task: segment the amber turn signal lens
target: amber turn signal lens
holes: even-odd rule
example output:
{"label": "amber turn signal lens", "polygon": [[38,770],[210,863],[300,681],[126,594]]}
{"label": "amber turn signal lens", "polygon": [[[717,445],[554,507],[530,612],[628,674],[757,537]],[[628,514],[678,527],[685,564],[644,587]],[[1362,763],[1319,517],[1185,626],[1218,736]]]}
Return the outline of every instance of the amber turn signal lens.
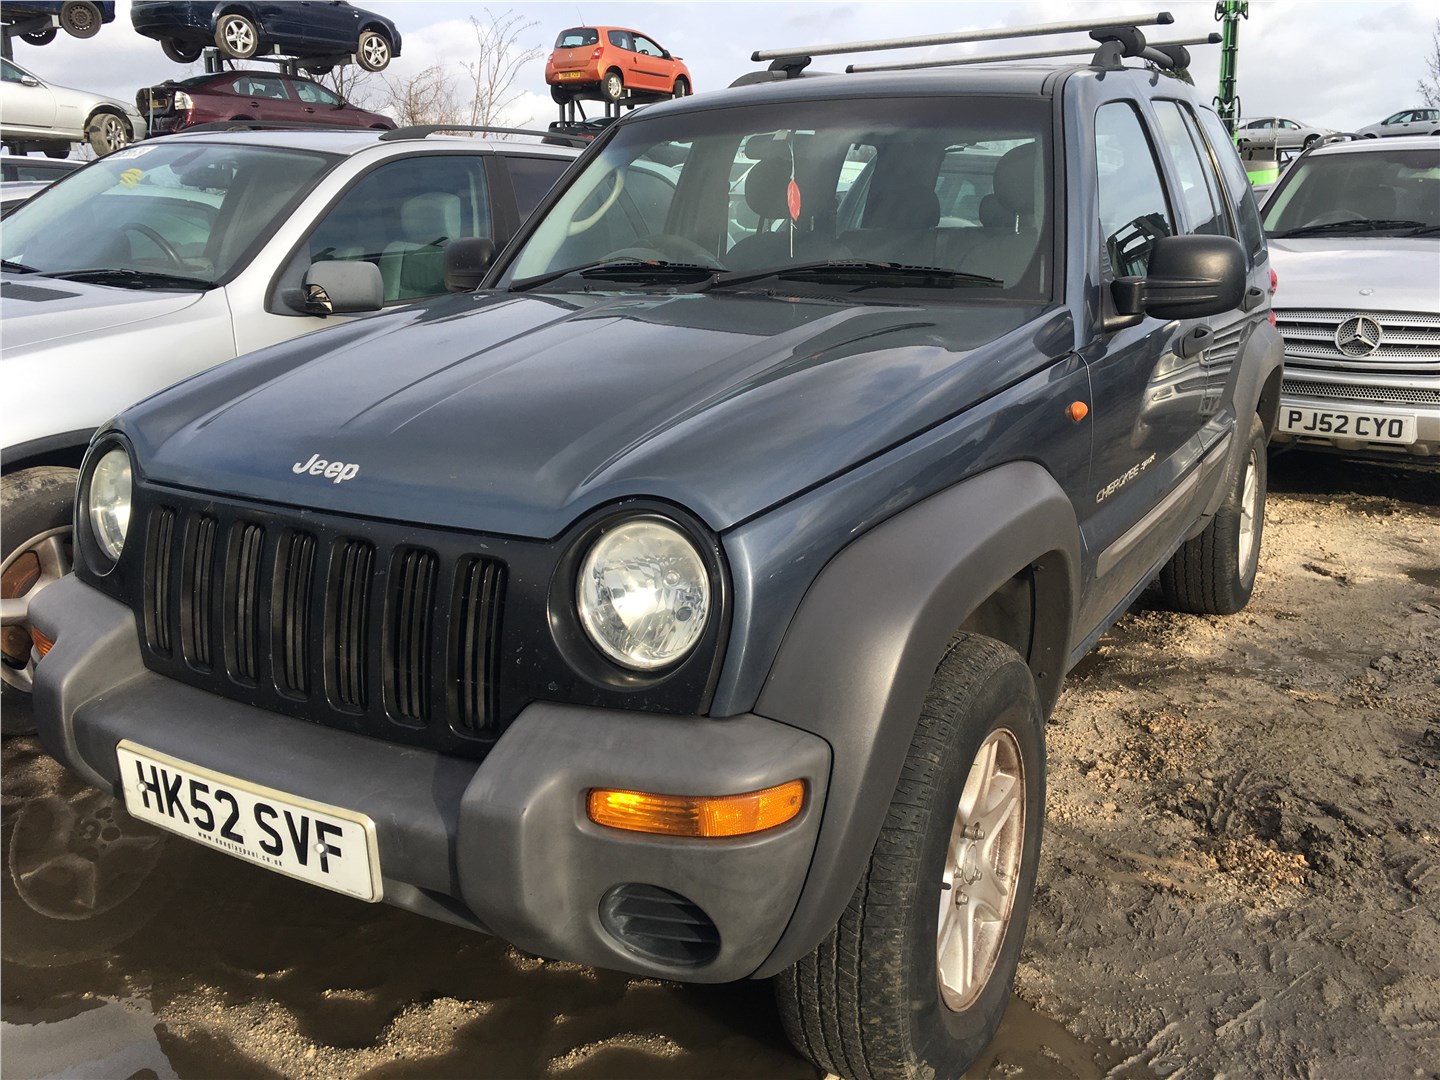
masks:
{"label": "amber turn signal lens", "polygon": [[44,657],[54,647],[54,641],[44,635],[36,629],[32,627],[31,634],[35,649],[39,657]]}
{"label": "amber turn signal lens", "polygon": [[588,817],[598,824],[625,830],[664,835],[705,838],[730,837],[758,833],[781,825],[795,818],[803,808],[806,785],[800,779],[769,788],[744,794],[722,796],[679,796],[610,789],[592,789],[588,796]]}

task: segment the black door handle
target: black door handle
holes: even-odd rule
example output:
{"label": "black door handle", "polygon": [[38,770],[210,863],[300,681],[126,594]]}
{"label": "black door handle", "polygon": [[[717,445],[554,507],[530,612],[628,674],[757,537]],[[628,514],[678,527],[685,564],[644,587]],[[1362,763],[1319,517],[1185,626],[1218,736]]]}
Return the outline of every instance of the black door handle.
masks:
{"label": "black door handle", "polygon": [[1212,345],[1214,340],[1214,331],[1208,326],[1200,325],[1192,328],[1179,339],[1176,348],[1177,353],[1184,359],[1190,359],[1202,353]]}

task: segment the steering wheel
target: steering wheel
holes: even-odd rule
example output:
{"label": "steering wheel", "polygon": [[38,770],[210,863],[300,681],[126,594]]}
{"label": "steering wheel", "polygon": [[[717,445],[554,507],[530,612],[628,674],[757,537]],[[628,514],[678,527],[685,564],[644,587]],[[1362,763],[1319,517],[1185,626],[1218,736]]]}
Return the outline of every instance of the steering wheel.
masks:
{"label": "steering wheel", "polygon": [[679,235],[662,233],[648,235],[639,239],[632,245],[610,254],[606,259],[655,259],[668,261],[697,263],[711,269],[721,270],[725,268],[712,252],[688,238]]}
{"label": "steering wheel", "polygon": [[172,266],[178,269],[183,269],[186,265],[183,258],[170,242],[153,228],[142,223],[130,221],[121,224],[120,229],[121,233],[131,231],[139,233],[158,247]]}
{"label": "steering wheel", "polygon": [[624,173],[617,170],[613,175],[613,187],[597,210],[588,217],[572,221],[567,228],[567,236],[575,236],[587,231],[591,228],[608,212],[618,199],[623,190],[625,182]]}

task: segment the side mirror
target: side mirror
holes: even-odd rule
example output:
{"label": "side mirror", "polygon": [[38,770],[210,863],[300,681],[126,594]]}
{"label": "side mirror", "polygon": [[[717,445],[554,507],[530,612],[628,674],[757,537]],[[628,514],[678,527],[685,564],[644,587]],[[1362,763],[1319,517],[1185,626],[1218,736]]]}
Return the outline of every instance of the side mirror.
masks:
{"label": "side mirror", "polygon": [[1147,277],[1118,277],[1111,286],[1117,312],[1122,316],[1148,315],[1167,320],[1210,317],[1241,306],[1246,286],[1246,272],[1244,251],[1237,240],[1229,236],[1180,235],[1157,238],[1151,253]]}
{"label": "side mirror", "polygon": [[451,240],[443,250],[443,276],[447,290],[454,292],[468,292],[476,289],[495,260],[496,250],[494,242],[490,238],[462,237]]}
{"label": "side mirror", "polygon": [[309,314],[324,316],[336,314],[378,311],[383,307],[384,287],[380,270],[372,263],[361,261],[328,261],[310,265],[304,279],[304,285],[297,309]]}
{"label": "side mirror", "polygon": [[40,80],[28,74],[22,74],[18,80],[21,85],[29,87],[37,87],[41,85]]}

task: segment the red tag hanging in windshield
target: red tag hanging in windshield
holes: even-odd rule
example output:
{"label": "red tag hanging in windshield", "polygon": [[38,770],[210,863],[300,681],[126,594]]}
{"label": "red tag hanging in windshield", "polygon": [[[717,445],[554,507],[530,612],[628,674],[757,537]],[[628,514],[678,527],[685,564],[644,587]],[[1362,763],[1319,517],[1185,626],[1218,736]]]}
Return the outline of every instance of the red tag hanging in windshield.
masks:
{"label": "red tag hanging in windshield", "polygon": [[792,221],[798,222],[802,206],[800,190],[793,176],[789,182],[787,190],[787,204]]}

